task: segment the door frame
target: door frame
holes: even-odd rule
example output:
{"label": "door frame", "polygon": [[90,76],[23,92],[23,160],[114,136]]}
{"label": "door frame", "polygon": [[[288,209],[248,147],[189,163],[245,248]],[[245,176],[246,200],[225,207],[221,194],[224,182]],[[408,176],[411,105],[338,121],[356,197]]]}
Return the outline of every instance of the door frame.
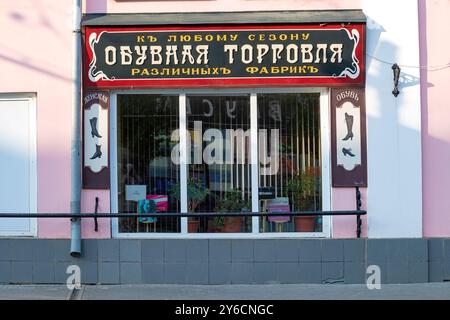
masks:
{"label": "door frame", "polygon": [[[29,193],[30,197],[29,201],[30,213],[37,213],[37,126],[36,93],[0,93],[0,101],[28,101],[28,115],[29,135],[28,139],[29,165],[28,164],[29,172]],[[37,237],[37,218],[28,218],[30,227],[29,231],[25,232],[21,231],[4,232],[0,230],[0,237],[10,237],[14,236]],[[23,220],[27,218],[19,218]]]}
{"label": "door frame", "polygon": [[[226,88],[208,89],[149,89],[115,90],[110,92],[110,171],[111,213],[118,213],[117,139],[117,95],[124,94],[164,94],[179,96],[180,132],[186,124],[186,96],[190,94],[221,95],[248,95],[250,100],[251,121],[252,129],[257,132],[257,127],[254,122],[257,118],[257,94],[268,93],[320,93],[320,116],[322,167],[322,210],[331,210],[332,206],[331,165],[331,143],[330,120],[329,88],[240,88],[232,89]],[[279,238],[330,238],[332,234],[332,216],[322,216],[322,232],[259,232],[259,217],[252,217],[252,232],[244,233],[187,233],[187,217],[181,218],[180,233],[125,233],[119,232],[118,218],[111,218],[111,229],[113,238],[162,239],[256,239]],[[182,204],[187,201],[182,201],[186,196],[181,191],[181,212],[186,212],[187,208]],[[186,173],[186,165],[180,165],[180,180]],[[186,138],[180,135],[180,153],[183,153],[182,149]],[[255,197],[252,197],[252,212],[259,201]],[[254,179],[254,172],[252,172],[252,181],[258,181]],[[251,152],[256,154],[256,149],[252,148]],[[252,136],[256,136],[254,131]]]}

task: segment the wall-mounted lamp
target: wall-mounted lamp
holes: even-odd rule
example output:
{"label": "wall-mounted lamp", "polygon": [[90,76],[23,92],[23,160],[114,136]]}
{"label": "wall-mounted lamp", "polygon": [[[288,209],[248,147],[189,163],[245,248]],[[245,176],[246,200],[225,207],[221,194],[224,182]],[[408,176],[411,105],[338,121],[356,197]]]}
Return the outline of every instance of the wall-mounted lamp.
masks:
{"label": "wall-mounted lamp", "polygon": [[398,84],[399,79],[401,70],[399,66],[395,63],[392,67],[394,79],[394,89],[392,92],[392,94],[396,97],[399,95]]}

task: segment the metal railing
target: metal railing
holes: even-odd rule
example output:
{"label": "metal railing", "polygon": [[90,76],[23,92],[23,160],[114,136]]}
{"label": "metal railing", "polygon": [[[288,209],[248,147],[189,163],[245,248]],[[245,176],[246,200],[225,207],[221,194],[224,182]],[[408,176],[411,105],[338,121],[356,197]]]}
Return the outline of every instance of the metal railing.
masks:
{"label": "metal railing", "polygon": [[[356,232],[357,238],[361,238],[361,231],[362,223],[361,216],[367,214],[367,210],[361,210],[361,193],[358,186],[356,189],[356,210],[342,210],[320,211],[305,211],[283,212],[203,212],[181,213],[168,212],[152,213],[81,213],[77,214],[67,213],[0,213],[0,218],[72,218],[94,218],[96,222],[96,218],[133,218],[156,217],[177,217],[181,218],[188,217],[231,217],[240,216],[263,217],[286,216],[292,217],[293,216],[356,216]],[[98,198],[96,198],[95,212],[98,208]],[[96,232],[99,224],[95,223]]]}

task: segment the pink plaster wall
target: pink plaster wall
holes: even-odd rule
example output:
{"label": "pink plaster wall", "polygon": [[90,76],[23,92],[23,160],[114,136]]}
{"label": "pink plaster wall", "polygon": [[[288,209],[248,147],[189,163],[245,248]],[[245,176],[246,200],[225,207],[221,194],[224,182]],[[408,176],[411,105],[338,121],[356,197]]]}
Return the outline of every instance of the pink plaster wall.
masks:
{"label": "pink plaster wall", "polygon": [[[1,32],[0,47],[0,92],[35,92],[37,96],[37,166],[38,212],[70,213],[70,156],[72,105],[72,33],[71,29],[72,15],[72,0],[49,1],[45,0],[1,0],[0,5],[0,28]],[[70,238],[70,219],[53,218],[38,219],[38,238]],[[81,212],[94,212],[94,202],[97,195],[100,199],[99,212],[110,212],[109,191],[97,191],[85,190],[82,194]],[[94,232],[93,219],[82,220],[82,236],[88,238],[93,237],[102,238],[111,236],[110,219],[99,219],[99,232]]]}
{"label": "pink plaster wall", "polygon": [[109,0],[84,0],[84,10],[88,13],[101,13],[105,12],[112,13],[124,13],[137,12],[146,13],[155,12],[197,12],[220,11],[246,11],[291,10],[308,10],[331,9],[357,9],[361,7],[361,0],[259,0],[224,0],[176,1],[174,0],[152,1]]}
{"label": "pink plaster wall", "polygon": [[[1,0],[0,5],[0,92],[35,92],[37,96],[37,160],[38,212],[68,212],[70,208],[70,151],[71,87],[72,82],[71,73],[71,0],[50,1],[38,0]],[[70,223],[68,219],[39,219],[38,224],[38,236],[43,237],[51,237],[66,238],[70,235]]]}
{"label": "pink plaster wall", "polygon": [[[333,188],[332,193],[332,206],[333,210],[356,210],[356,196],[354,188]],[[341,216],[339,217],[333,217],[332,232],[332,238],[356,238],[356,216]],[[367,210],[367,188],[361,188],[361,201],[362,203],[361,210]],[[361,237],[367,237],[367,216],[361,216],[362,222],[361,231]]]}
{"label": "pink plaster wall", "polygon": [[[450,81],[450,68],[443,69],[432,71],[422,69],[421,74],[422,132],[423,193],[423,236],[428,237],[450,237],[450,124],[450,106],[448,96]],[[419,0],[420,45],[421,45],[420,57],[422,65],[431,67],[450,63],[450,43],[444,38],[450,29],[450,0]]]}

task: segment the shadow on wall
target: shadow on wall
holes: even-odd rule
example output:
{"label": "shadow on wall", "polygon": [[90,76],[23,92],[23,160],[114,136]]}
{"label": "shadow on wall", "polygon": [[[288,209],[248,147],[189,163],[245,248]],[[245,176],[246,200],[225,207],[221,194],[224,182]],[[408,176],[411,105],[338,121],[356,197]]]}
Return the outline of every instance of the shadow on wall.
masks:
{"label": "shadow on wall", "polygon": [[[367,38],[367,44],[366,48],[367,52],[367,58],[366,62],[367,70],[369,70],[371,65],[373,61],[377,61],[383,64],[387,63],[384,61],[379,61],[373,53],[378,50],[383,51],[387,51],[393,54],[396,49],[392,50],[383,47],[387,45],[384,41],[380,43],[380,38],[382,33],[386,31],[383,26],[371,18],[367,16],[367,27],[368,31]],[[401,75],[399,81],[399,85],[404,88],[420,84],[420,78],[410,74],[406,72],[402,69]],[[427,83],[428,87],[433,87],[432,83]]]}
{"label": "shadow on wall", "polygon": [[[421,79],[413,75],[407,73],[402,70],[400,75],[399,82],[399,88],[405,88],[417,85],[421,83]],[[428,83],[426,84],[427,88],[433,87],[435,86],[431,83]]]}
{"label": "shadow on wall", "polygon": [[[21,12],[16,9],[11,11],[8,15],[11,19],[17,23],[26,25],[32,28],[36,28],[43,27],[52,33],[67,45],[71,45],[71,38],[66,36],[61,30],[72,25],[73,12],[72,11],[71,1],[66,1],[70,10],[63,11],[60,6],[56,7],[52,6],[49,1],[41,0],[29,1],[34,8],[28,9],[25,11]],[[54,18],[55,14],[60,17],[63,16],[66,18],[65,25],[63,26],[56,24]],[[27,14],[31,14],[32,13],[34,20],[30,21],[27,17]]]}
{"label": "shadow on wall", "polygon": [[[406,168],[406,155],[410,155],[414,158],[420,157],[416,151],[417,144],[421,141],[420,132],[414,129],[415,120],[409,128],[405,116],[408,106],[404,99],[408,99],[408,92],[414,87],[420,85],[420,79],[413,71],[402,67],[399,83],[400,94],[396,99],[392,93],[394,87],[392,65],[396,63],[400,63],[397,59],[399,49],[397,45],[384,39],[385,28],[373,19],[367,16],[366,67],[366,102],[368,177],[367,199],[363,199],[368,211],[367,218],[369,224],[363,223],[363,228],[374,228],[378,230],[385,230],[391,236],[395,236],[395,228],[386,216],[388,211],[395,221],[395,215],[404,214],[403,193],[410,196],[414,187],[405,188],[404,178],[408,179],[408,173],[413,173],[411,167]],[[354,219],[350,217],[335,217],[332,223],[337,227],[333,233],[339,237],[353,237],[356,226]],[[404,142],[413,142],[413,147],[399,144]],[[413,109],[414,115],[417,116],[417,109]]]}
{"label": "shadow on wall", "polygon": [[[43,0],[28,1],[32,7],[24,10],[18,5],[10,5],[13,9],[5,13],[5,17],[10,19],[4,24],[12,29],[10,30],[22,30],[24,38],[35,39],[40,38],[45,39],[50,42],[36,48],[39,53],[32,55],[32,51],[26,46],[19,47],[17,43],[12,43],[10,48],[5,41],[0,44],[0,59],[12,64],[18,65],[27,69],[55,79],[67,82],[72,82],[71,77],[68,77],[61,73],[56,72],[57,66],[50,66],[51,60],[46,61],[39,58],[39,54],[43,52],[44,45],[62,48],[61,55],[69,55],[72,47],[72,36],[71,29],[73,16],[72,12],[71,1],[66,1],[68,6],[55,5]],[[55,39],[60,42],[57,45]]]}
{"label": "shadow on wall", "polygon": [[366,59],[366,70],[369,70],[371,65],[372,60],[369,54],[374,52],[376,51],[376,47],[379,42],[380,37],[381,33],[385,32],[385,29],[378,23],[374,20],[369,17],[367,17],[366,28],[367,29],[366,36],[367,39],[366,44],[366,52],[368,53]]}
{"label": "shadow on wall", "polygon": [[[444,212],[450,208],[450,202],[444,194],[440,194],[427,189],[430,185],[422,184],[422,208],[413,205],[418,203],[414,198],[407,198],[415,195],[415,186],[424,180],[438,182],[445,180],[445,174],[441,177],[429,177],[422,162],[422,181],[416,181],[413,171],[421,157],[426,160],[430,156],[426,154],[427,150],[423,147],[419,156],[417,152],[417,143],[421,143],[423,138],[427,139],[427,147],[436,150],[450,150],[450,143],[434,138],[428,134],[428,126],[427,115],[423,110],[427,110],[427,89],[435,86],[427,81],[426,71],[420,70],[420,78],[418,66],[401,66],[401,61],[397,61],[399,48],[395,43],[380,39],[384,28],[375,23],[376,29],[368,31],[367,48],[367,70],[370,75],[367,79],[368,160],[370,169],[368,179],[369,190],[368,209],[369,227],[378,230],[385,230],[386,236],[398,234],[402,236],[401,225],[407,226],[409,221],[412,225],[419,223],[417,215],[408,216],[409,212],[421,210],[422,235],[431,236],[426,230],[431,222],[434,227],[433,236],[448,236],[450,232],[450,217],[444,218],[442,214],[439,227],[426,216],[433,213],[425,204],[429,202],[439,203],[438,207]],[[399,81],[399,87],[400,95],[396,98],[392,95],[393,85],[392,63],[399,63],[402,69]],[[421,103],[421,109],[417,110],[413,105],[420,101],[412,100],[420,95],[410,89],[420,85]],[[418,126],[416,119],[421,115],[422,133],[414,128]],[[421,47],[420,65],[425,65],[424,58],[425,49]],[[440,162],[444,164],[444,160],[434,159],[433,163]],[[388,213],[392,218],[386,219]],[[426,32],[422,31],[422,37]]]}
{"label": "shadow on wall", "polygon": [[67,82],[72,82],[72,79],[59,74],[54,72],[27,62],[23,60],[16,59],[0,53],[0,59],[23,67],[29,70],[31,70],[42,74],[53,78]]}
{"label": "shadow on wall", "polygon": [[[72,1],[67,1],[67,9],[65,12],[62,6],[55,6],[44,0],[34,0],[29,2],[33,7],[26,11],[15,8],[9,11],[6,15],[11,21],[11,29],[15,24],[27,28],[31,32],[35,32],[41,28],[43,28],[55,36],[60,42],[59,47],[67,49],[72,47],[72,35],[71,30],[73,15]],[[0,45],[0,59],[13,64],[18,65],[27,69],[55,79],[67,82],[72,82],[72,78],[63,75],[55,71],[55,68],[44,66],[49,64],[42,61],[36,61],[36,56],[30,57],[28,52],[17,50],[16,43],[11,47],[6,46],[3,42]],[[107,12],[108,0],[81,0],[85,6],[83,12],[94,12],[103,13]],[[65,19],[55,19],[55,17],[65,17]],[[30,14],[34,15],[32,19],[28,18]],[[65,25],[59,25],[62,20]],[[51,45],[56,46],[53,42]]]}

